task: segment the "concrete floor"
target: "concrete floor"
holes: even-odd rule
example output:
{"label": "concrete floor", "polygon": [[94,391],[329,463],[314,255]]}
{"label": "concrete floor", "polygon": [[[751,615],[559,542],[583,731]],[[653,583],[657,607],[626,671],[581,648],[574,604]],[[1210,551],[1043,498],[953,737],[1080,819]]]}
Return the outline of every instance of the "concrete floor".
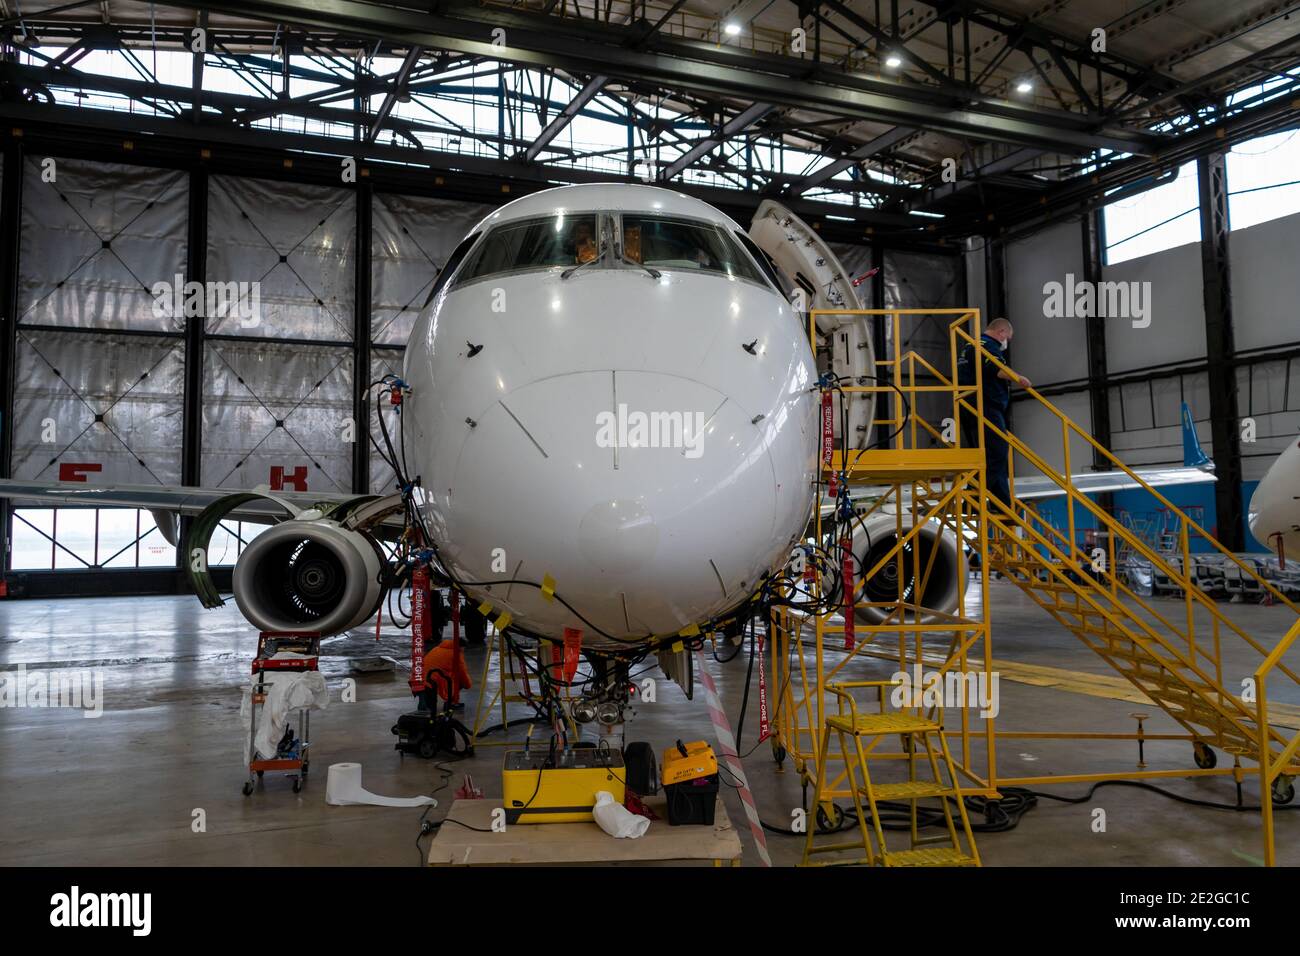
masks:
{"label": "concrete floor", "polygon": [[[313,775],[301,795],[293,795],[287,781],[267,775],[264,790],[242,797],[240,687],[247,679],[254,638],[232,604],[207,612],[187,596],[0,602],[0,669],[98,668],[104,676],[104,716],[94,720],[68,709],[0,708],[0,864],[305,865],[416,865],[419,810],[368,807],[336,808],[324,804],[325,768],[338,760],[362,763],[366,788],[393,796],[437,792],[443,811],[468,770],[489,797],[500,795],[500,748],[482,746],[472,760],[448,764],[450,780],[433,763],[397,755],[389,727],[410,704],[403,666],[379,673],[356,672],[354,662],[384,656],[401,663],[410,651],[402,634],[357,633],[328,640],[321,667],[332,690],[330,707],[312,716]],[[1042,800],[1013,831],[981,835],[977,841],[986,865],[1250,865],[1262,855],[1259,815],[1193,807],[1129,787],[1104,787],[1082,805]],[[1132,731],[1135,710],[1151,713],[1149,733],[1177,730],[1156,707],[1002,678],[999,729]],[[1010,585],[993,582],[994,657],[1009,662],[1109,675],[1111,669]],[[1137,760],[1133,743],[1019,741],[1003,742],[998,758],[1001,777],[1130,770]],[[662,749],[677,738],[715,738],[700,692],[689,702],[675,685],[661,679],[658,702],[640,706],[627,734]],[[786,827],[801,798],[799,780],[790,763],[778,773],[768,746],[752,748],[758,723],[753,692],[741,747],[760,813],[771,823]],[[1267,645],[1282,635],[1292,616],[1287,609],[1237,605],[1225,610]],[[1170,779],[1161,785],[1190,798],[1232,803],[1236,791],[1228,778]],[[738,715],[745,674],[745,655],[723,665],[710,662],[731,719]],[[1300,813],[1279,814],[1279,862],[1300,865]],[[1188,767],[1187,744],[1150,744],[1146,756],[1151,769]],[[802,839],[768,833],[769,850],[777,865],[798,862]],[[727,806],[746,846],[745,865],[757,863],[737,796],[728,789]],[[1250,673],[1256,663],[1247,655],[1225,650],[1225,674]],[[893,667],[866,661],[854,664],[851,677],[886,677]],[[348,676],[357,679],[357,703],[341,703],[338,690]],[[468,664],[477,682],[484,652],[471,649]],[[1107,811],[1106,832],[1092,831],[1095,808]],[[1082,795],[1085,785],[1051,786],[1050,793]],[[1253,781],[1246,782],[1246,803],[1258,803]],[[477,688],[467,696],[469,722],[473,719]]]}

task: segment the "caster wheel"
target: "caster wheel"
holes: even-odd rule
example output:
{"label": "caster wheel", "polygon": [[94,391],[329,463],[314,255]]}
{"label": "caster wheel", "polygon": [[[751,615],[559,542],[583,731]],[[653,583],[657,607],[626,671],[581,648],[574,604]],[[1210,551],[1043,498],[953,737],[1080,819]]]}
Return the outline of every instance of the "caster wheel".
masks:
{"label": "caster wheel", "polygon": [[250,796],[254,789],[252,781],[246,781],[242,787],[242,792],[244,796]]}
{"label": "caster wheel", "polygon": [[1193,746],[1194,750],[1194,761],[1197,767],[1203,769],[1211,769],[1215,767],[1217,763],[1217,757],[1214,751],[1207,745],[1200,741],[1196,741]]}
{"label": "caster wheel", "polygon": [[301,777],[299,777],[294,779],[292,788],[294,793],[299,793],[302,788],[302,781]]}
{"label": "caster wheel", "polygon": [[1272,786],[1272,800],[1275,805],[1285,805],[1291,803],[1295,796],[1295,789],[1292,780],[1284,776],[1275,780]]}
{"label": "caster wheel", "polygon": [[263,779],[264,773],[264,771],[257,771],[257,776],[259,780]]}
{"label": "caster wheel", "polygon": [[786,748],[782,745],[774,742],[772,749],[773,758],[779,769],[782,767],[788,755]]}
{"label": "caster wheel", "polygon": [[420,757],[426,759],[431,759],[436,756],[438,749],[436,740],[426,736],[421,738],[417,748],[417,751]]}
{"label": "caster wheel", "polygon": [[833,820],[828,816],[823,808],[819,806],[816,816],[816,823],[818,832],[823,833],[837,832],[844,823],[844,810],[837,805],[832,804],[833,812]]}

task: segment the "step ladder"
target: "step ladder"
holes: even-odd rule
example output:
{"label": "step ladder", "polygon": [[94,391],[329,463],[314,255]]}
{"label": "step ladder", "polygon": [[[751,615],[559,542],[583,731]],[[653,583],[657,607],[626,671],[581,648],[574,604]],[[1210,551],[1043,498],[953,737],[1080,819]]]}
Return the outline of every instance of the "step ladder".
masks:
{"label": "step ladder", "polygon": [[[908,712],[882,712],[859,715],[852,688],[893,686],[891,681],[859,681],[827,684],[825,688],[839,699],[838,714],[825,717],[813,807],[820,808],[825,789],[832,731],[837,735],[856,815],[856,824],[860,840],[815,844],[816,825],[808,823],[802,866],[859,864],[904,867],[980,866],[979,858],[953,763],[940,723]],[[880,802],[907,802],[911,808],[910,846],[906,849],[890,848],[880,818]],[[897,756],[876,751],[883,738],[900,737],[908,766],[908,781],[875,784],[870,773],[870,761],[896,760]],[[946,834],[932,837],[920,836],[918,801],[938,799],[945,820]],[[861,856],[814,862],[814,855],[861,850]],[[929,779],[918,778],[918,764],[929,770]]]}

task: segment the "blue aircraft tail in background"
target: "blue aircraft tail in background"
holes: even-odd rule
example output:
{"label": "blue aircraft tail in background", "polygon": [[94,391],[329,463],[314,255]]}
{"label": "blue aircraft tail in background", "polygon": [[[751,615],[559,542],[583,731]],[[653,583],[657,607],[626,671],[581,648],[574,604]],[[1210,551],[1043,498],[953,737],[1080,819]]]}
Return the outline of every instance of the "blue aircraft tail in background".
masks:
{"label": "blue aircraft tail in background", "polygon": [[1182,435],[1184,459],[1183,463],[1184,467],[1198,468],[1207,471],[1213,471],[1215,467],[1213,460],[1206,454],[1200,444],[1195,428],[1189,406],[1184,402],[1181,407],[1182,423]]}

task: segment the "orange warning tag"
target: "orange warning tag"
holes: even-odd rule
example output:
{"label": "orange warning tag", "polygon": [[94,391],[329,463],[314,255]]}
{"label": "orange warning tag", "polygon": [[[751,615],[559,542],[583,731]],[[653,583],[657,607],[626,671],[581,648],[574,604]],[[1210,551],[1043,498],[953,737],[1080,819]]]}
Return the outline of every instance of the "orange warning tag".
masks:
{"label": "orange warning tag", "polygon": [[[582,637],[582,631],[578,629],[565,627],[564,632],[564,643],[562,651],[563,678],[566,683],[571,682],[576,672],[580,657]],[[553,659],[558,665],[561,661],[561,649],[556,645],[553,649]]]}

